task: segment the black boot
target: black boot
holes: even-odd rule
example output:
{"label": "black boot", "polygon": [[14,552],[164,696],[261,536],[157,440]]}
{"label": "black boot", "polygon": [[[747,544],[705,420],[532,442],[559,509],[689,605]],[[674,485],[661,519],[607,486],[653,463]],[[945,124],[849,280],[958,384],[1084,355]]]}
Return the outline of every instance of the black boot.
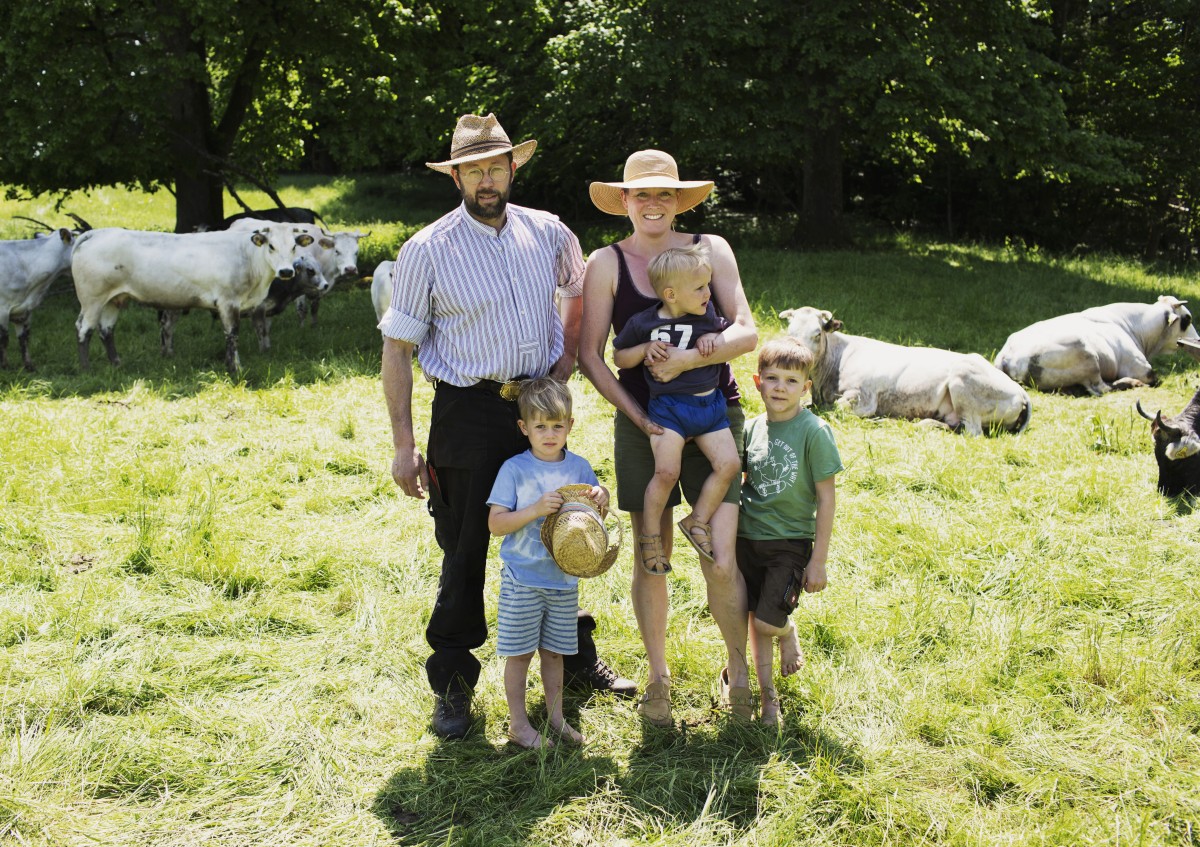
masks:
{"label": "black boot", "polygon": [[446,739],[459,739],[467,735],[472,725],[471,702],[475,685],[478,681],[479,665],[474,656],[467,650],[442,650],[434,653],[426,660],[426,670],[430,686],[436,697],[436,702],[432,718],[432,728],[439,737]]}
{"label": "black boot", "polygon": [[432,724],[435,734],[444,739],[460,739],[466,736],[472,726],[471,707],[471,693],[460,690],[454,690],[438,696],[432,718]]}
{"label": "black boot", "polygon": [[564,656],[564,673],[566,686],[577,691],[608,691],[620,697],[633,698],[638,694],[637,685],[631,680],[621,677],[598,656],[596,647],[592,634],[596,627],[596,622],[590,614],[581,609],[577,615],[578,635],[578,653],[572,656]]}

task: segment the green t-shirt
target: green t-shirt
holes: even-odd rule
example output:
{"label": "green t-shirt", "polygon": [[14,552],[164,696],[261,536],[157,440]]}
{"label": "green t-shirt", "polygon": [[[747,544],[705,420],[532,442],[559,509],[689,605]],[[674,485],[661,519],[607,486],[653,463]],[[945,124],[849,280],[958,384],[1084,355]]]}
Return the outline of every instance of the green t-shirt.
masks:
{"label": "green t-shirt", "polygon": [[763,413],[746,423],[743,436],[745,449],[744,467],[747,472],[741,491],[741,506],[738,535],[753,540],[790,539],[814,539],[816,527],[816,484],[844,470],[830,425],[803,407],[793,419],[771,423]]}

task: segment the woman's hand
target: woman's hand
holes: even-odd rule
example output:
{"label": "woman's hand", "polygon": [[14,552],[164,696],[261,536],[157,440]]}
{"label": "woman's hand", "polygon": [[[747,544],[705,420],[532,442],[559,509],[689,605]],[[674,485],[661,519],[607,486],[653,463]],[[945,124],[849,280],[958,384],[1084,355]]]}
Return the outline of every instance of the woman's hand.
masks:
{"label": "woman's hand", "polygon": [[694,350],[686,350],[673,347],[666,347],[666,359],[653,363],[647,362],[645,366],[648,373],[658,382],[669,382],[685,371],[695,367],[701,356]]}

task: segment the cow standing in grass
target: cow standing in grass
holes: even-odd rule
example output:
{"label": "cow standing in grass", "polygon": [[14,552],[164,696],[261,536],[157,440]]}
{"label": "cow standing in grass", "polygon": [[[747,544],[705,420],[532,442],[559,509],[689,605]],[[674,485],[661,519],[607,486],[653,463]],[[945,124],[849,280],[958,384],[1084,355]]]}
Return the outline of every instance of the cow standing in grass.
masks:
{"label": "cow standing in grass", "polygon": [[63,228],[35,238],[12,241],[0,241],[0,367],[8,367],[7,352],[10,322],[17,324],[21,359],[26,370],[32,371],[34,367],[29,352],[29,334],[32,311],[42,303],[53,281],[69,272],[76,235],[70,229]]}
{"label": "cow standing in grass", "polygon": [[1019,433],[1028,424],[1031,405],[1027,392],[977,354],[966,354],[934,348],[909,347],[842,333],[843,324],[828,312],[808,306],[782,312],[779,316],[789,322],[787,333],[813,352],[812,393],[816,402],[835,403],[862,417],[881,416],[935,421],[975,436],[996,428]]}
{"label": "cow standing in grass", "polygon": [[76,324],[81,368],[89,367],[88,345],[93,334],[98,328],[109,359],[115,365],[121,363],[112,337],[120,307],[130,300],[163,310],[207,309],[218,314],[226,334],[226,367],[232,375],[241,369],[236,340],[241,313],[262,303],[274,278],[293,279],[297,250],[313,243],[310,235],[295,235],[287,225],[274,225],[255,230],[182,234],[134,231],[114,228],[91,230],[78,238],[71,266],[81,310]]}
{"label": "cow standing in grass", "polygon": [[371,289],[371,296],[373,305],[378,321],[382,320],[383,315],[389,307],[392,296],[393,286],[392,274],[395,262],[390,260],[385,260],[378,264],[373,274]]}
{"label": "cow standing in grass", "polygon": [[1154,304],[1118,303],[1099,306],[1037,322],[1010,335],[995,359],[995,365],[1014,379],[1045,391],[1081,388],[1093,395],[1100,395],[1112,390],[1139,387],[1157,382],[1149,359],[1174,348],[1178,339],[1198,339],[1186,302],[1164,294]]}

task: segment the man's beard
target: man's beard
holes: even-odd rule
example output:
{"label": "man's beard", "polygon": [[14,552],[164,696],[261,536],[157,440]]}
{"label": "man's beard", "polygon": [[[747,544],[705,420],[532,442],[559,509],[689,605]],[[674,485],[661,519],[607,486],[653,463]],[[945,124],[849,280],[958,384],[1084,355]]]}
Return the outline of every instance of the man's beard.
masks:
{"label": "man's beard", "polygon": [[491,206],[485,207],[479,204],[476,198],[467,196],[466,191],[462,192],[464,202],[469,212],[474,216],[481,219],[497,219],[504,216],[511,186],[507,191],[493,190],[498,197],[498,202]]}

